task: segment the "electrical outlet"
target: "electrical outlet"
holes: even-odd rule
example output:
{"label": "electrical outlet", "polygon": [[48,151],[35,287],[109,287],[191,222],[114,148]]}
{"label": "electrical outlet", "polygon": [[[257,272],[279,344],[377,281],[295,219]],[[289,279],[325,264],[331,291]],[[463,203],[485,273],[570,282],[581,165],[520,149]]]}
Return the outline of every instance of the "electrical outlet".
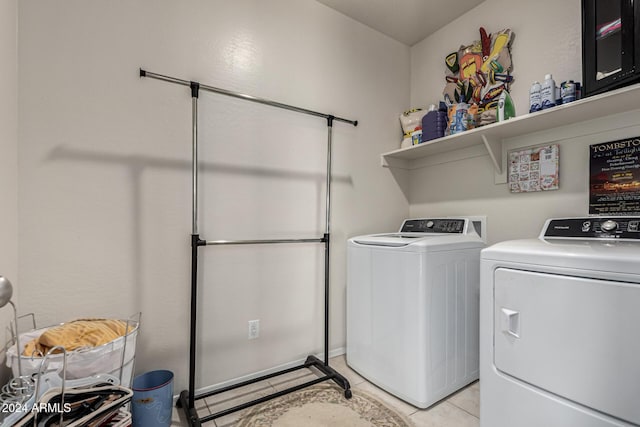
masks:
{"label": "electrical outlet", "polygon": [[259,337],[260,327],[260,320],[250,320],[248,323],[248,339],[256,339]]}

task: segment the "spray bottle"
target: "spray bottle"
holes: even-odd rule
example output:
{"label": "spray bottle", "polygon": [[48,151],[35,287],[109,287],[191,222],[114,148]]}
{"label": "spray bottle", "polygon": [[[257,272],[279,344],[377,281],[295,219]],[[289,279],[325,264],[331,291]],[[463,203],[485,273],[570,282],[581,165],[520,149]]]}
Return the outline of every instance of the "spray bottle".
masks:
{"label": "spray bottle", "polygon": [[515,109],[512,98],[509,93],[505,90],[503,90],[499,98],[497,112],[497,121],[500,122],[507,120],[510,118],[515,117]]}

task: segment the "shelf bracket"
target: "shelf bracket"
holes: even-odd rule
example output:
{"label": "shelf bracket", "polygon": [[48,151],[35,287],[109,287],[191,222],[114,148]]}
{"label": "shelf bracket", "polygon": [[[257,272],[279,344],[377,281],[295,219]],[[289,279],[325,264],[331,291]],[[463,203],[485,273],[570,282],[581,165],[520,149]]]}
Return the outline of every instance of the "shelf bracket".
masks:
{"label": "shelf bracket", "polygon": [[386,168],[395,169],[410,169],[408,160],[395,158],[386,156],[381,154],[381,166]]}
{"label": "shelf bracket", "polygon": [[499,139],[488,138],[486,134],[481,134],[482,140],[490,156],[497,174],[502,174],[502,141]]}

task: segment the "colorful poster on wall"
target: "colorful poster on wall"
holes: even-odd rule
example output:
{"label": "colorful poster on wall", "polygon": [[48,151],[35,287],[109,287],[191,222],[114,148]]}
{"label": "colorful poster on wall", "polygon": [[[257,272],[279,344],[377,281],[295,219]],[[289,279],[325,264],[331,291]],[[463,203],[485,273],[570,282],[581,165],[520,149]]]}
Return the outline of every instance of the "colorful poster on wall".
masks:
{"label": "colorful poster on wall", "polygon": [[553,144],[552,145],[536,147],[523,150],[509,152],[509,171],[508,169],[510,191],[515,193],[524,192],[533,192],[551,190],[557,190],[559,187],[559,144]]}
{"label": "colorful poster on wall", "polygon": [[640,137],[632,138],[597,144],[590,145],[590,187],[589,214],[614,215],[640,215]]}

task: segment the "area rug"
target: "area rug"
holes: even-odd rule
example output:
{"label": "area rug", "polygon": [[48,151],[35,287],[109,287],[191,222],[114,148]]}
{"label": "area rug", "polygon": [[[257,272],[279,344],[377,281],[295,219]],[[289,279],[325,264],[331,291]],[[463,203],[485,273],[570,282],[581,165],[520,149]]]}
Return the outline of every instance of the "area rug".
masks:
{"label": "area rug", "polygon": [[343,389],[332,383],[324,383],[300,390],[264,403],[255,407],[237,423],[237,427],[371,427],[409,427],[414,426],[406,417],[387,406],[375,397],[363,391],[356,389],[352,389],[352,399],[345,399]]}

